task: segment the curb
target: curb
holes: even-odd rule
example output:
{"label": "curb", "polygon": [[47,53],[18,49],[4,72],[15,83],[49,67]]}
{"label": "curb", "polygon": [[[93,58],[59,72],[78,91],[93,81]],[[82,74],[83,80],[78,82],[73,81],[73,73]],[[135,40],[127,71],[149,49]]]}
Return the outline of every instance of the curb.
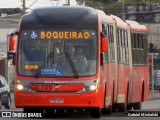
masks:
{"label": "curb", "polygon": [[160,100],[160,97],[156,97],[152,98],[150,98],[146,101],[158,100]]}

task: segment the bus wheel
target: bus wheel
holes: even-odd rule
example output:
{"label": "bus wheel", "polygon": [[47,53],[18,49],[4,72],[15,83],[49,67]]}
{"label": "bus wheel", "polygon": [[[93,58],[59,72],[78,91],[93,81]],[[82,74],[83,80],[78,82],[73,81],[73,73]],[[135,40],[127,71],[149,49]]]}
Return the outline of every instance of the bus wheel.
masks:
{"label": "bus wheel", "polygon": [[126,110],[126,104],[124,103],[120,104],[117,105],[118,111],[119,112],[125,112]]}
{"label": "bus wheel", "polygon": [[45,116],[46,118],[55,117],[55,113],[53,108],[48,108],[44,111],[46,111]]}
{"label": "bus wheel", "polygon": [[136,102],[138,103],[133,103],[133,109],[137,110],[140,109],[141,109],[141,102]]}
{"label": "bus wheel", "polygon": [[131,110],[132,108],[132,104],[127,104],[127,110]]}
{"label": "bus wheel", "polygon": [[43,108],[39,108],[29,107],[25,107],[24,109],[23,107],[23,112],[26,113],[33,113],[34,112],[39,113],[43,113]]}
{"label": "bus wheel", "polygon": [[116,106],[115,104],[112,104],[112,112],[116,112],[117,111]]}
{"label": "bus wheel", "polygon": [[0,96],[0,110],[2,107],[2,100]]}
{"label": "bus wheel", "polygon": [[32,108],[27,107],[23,108],[23,110],[24,113],[29,113],[34,112],[34,109]]}
{"label": "bus wheel", "polygon": [[7,100],[5,104],[5,108],[7,109],[10,109],[11,107],[11,98],[9,94],[9,98],[8,96]]}
{"label": "bus wheel", "polygon": [[111,114],[112,110],[112,106],[107,107],[109,108],[104,108],[102,109],[102,113],[103,115],[107,115]]}
{"label": "bus wheel", "polygon": [[64,116],[65,112],[64,109],[57,109],[57,115],[60,116]]}
{"label": "bus wheel", "polygon": [[90,116],[91,114],[91,118],[100,118],[100,109],[98,108],[92,108],[91,111]]}

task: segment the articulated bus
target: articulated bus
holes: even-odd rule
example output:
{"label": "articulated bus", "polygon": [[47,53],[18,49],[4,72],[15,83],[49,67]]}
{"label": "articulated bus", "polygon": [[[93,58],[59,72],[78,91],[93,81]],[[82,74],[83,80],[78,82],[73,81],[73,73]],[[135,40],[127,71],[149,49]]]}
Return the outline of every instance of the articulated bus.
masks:
{"label": "articulated bus", "polygon": [[[149,75],[147,39],[147,28],[134,21],[128,20],[124,21],[113,15],[106,15],[103,11],[88,7],[75,6],[77,7],[66,6],[62,7],[38,8],[27,14],[23,15],[20,22],[18,31],[10,36],[9,47],[10,45],[9,51],[17,49],[13,55],[13,59],[15,67],[15,79],[14,88],[15,106],[18,108],[23,108],[25,112],[42,112],[45,110],[48,115],[54,113],[55,109],[58,112],[66,110],[85,109],[90,110],[91,117],[99,119],[101,111],[104,114],[108,114],[114,111],[124,112],[124,111],[132,109],[141,109],[141,103],[149,97]],[[14,41],[14,37],[17,37],[17,42]]]}

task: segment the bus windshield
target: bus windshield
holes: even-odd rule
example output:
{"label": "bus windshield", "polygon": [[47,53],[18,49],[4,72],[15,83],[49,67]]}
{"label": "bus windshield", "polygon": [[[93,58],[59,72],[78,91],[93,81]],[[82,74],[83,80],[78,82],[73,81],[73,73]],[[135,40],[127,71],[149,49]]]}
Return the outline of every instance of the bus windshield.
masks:
{"label": "bus windshield", "polygon": [[18,74],[26,76],[34,76],[36,75],[46,77],[73,77],[75,76],[75,72],[77,73],[78,77],[83,76],[88,76],[95,75],[97,70],[97,34],[95,30],[81,29],[71,29],[61,28],[58,28],[54,29],[42,29],[26,30],[22,30],[20,34],[19,44],[18,61]]}

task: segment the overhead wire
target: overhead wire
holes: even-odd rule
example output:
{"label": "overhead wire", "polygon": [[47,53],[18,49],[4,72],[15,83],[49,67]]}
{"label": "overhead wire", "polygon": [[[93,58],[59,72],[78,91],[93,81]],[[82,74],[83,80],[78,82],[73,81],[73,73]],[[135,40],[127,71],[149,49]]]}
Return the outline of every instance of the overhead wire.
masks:
{"label": "overhead wire", "polygon": [[53,5],[52,0],[50,0],[50,1],[53,7]]}
{"label": "overhead wire", "polygon": [[26,8],[27,9],[25,10],[30,9],[30,7],[31,7],[39,0],[35,0],[30,6]]}
{"label": "overhead wire", "polygon": [[56,6],[58,6],[59,2],[59,0],[57,0]]}

